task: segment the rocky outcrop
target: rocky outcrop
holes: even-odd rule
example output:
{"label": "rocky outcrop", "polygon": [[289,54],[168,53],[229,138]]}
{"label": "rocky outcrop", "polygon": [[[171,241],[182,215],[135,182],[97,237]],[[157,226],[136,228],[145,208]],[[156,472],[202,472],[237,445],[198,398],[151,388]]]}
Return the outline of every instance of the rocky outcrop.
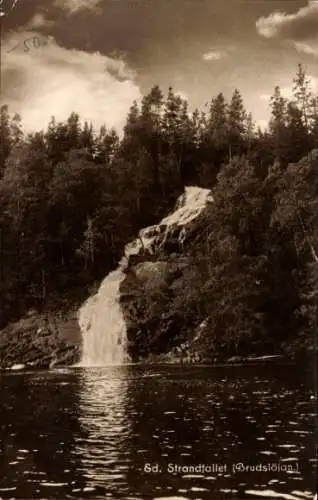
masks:
{"label": "rocky outcrop", "polygon": [[155,263],[146,261],[135,266],[130,266],[127,270],[127,275],[121,286],[121,304],[127,329],[128,351],[133,360],[147,357],[152,353],[158,353],[167,352],[180,343],[183,338],[181,330],[183,319],[170,312],[171,302],[177,293],[174,289],[174,285],[182,273],[182,268],[187,264],[174,261],[159,261]]}
{"label": "rocky outcrop", "polygon": [[76,311],[72,311],[62,317],[57,314],[40,314],[35,311],[30,311],[27,315],[19,320],[0,331],[0,369],[10,368],[14,369],[31,368],[48,368],[56,366],[70,365],[79,361],[81,341],[81,336],[76,315]]}
{"label": "rocky outcrop", "polygon": [[192,186],[185,188],[184,192],[178,199],[176,203],[175,208],[168,216],[164,218],[156,225],[144,228],[139,233],[138,237],[131,243],[126,246],[125,250],[125,254],[128,259],[128,264],[134,265],[138,262],[148,260],[152,256],[152,260],[157,259],[160,254],[170,255],[183,252],[187,243],[199,232],[205,217],[207,207],[213,203],[213,198],[210,190]]}
{"label": "rocky outcrop", "polygon": [[180,351],[187,351],[191,360],[201,361],[204,357],[195,351],[191,352],[189,344],[196,328],[196,317],[191,310],[185,311],[180,308],[172,307],[182,294],[180,292],[186,281],[186,276],[191,266],[191,258],[187,253],[187,249],[204,225],[207,208],[213,201],[210,190],[189,186],[178,200],[174,211],[166,217],[156,226],[151,226],[140,231],[139,238],[125,248],[127,261],[126,276],[120,287],[120,300],[127,328],[128,352],[134,361],[159,356],[161,360],[166,355],[171,359],[177,359],[184,356]]}

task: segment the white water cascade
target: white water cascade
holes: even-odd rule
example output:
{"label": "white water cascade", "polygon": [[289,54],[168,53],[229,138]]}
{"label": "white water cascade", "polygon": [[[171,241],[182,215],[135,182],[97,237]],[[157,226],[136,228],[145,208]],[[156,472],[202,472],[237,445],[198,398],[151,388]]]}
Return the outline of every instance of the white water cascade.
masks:
{"label": "white water cascade", "polygon": [[129,360],[126,351],[126,326],[118,299],[120,286],[125,276],[122,263],[116,270],[107,275],[100,287],[97,294],[91,297],[84,303],[79,312],[79,323],[83,336],[83,354],[80,366],[102,366],[123,364]]}
{"label": "white water cascade", "polygon": [[138,254],[142,251],[147,250],[154,254],[156,248],[165,241],[171,230],[177,227],[182,228],[179,237],[180,243],[184,239],[188,225],[201,214],[208,202],[213,201],[210,190],[194,187],[187,187],[184,194],[179,197],[176,204],[175,210],[158,224],[141,230],[137,239],[126,245],[124,255],[117,269],[106,276],[96,294],[88,299],[79,310],[79,323],[83,336],[83,352],[80,366],[97,366],[120,365],[130,361],[127,351],[126,325],[119,301],[120,295],[120,286],[125,277],[124,269],[127,265],[129,256]]}

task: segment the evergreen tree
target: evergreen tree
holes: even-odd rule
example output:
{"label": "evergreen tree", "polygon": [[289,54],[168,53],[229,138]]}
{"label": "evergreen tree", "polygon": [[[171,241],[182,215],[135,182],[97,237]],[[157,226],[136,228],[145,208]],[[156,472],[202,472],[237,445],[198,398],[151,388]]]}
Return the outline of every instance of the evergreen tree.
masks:
{"label": "evergreen tree", "polygon": [[285,155],[286,153],[286,147],[287,135],[286,131],[287,127],[287,99],[282,96],[279,86],[275,86],[274,93],[270,100],[271,116],[269,124],[269,131],[271,135],[274,154],[276,158],[285,163],[287,162]]}
{"label": "evergreen tree", "polygon": [[210,134],[213,145],[216,149],[222,151],[227,141],[228,137],[227,110],[227,104],[224,97],[223,93],[219,93],[214,99],[212,99],[208,121],[208,133]]}
{"label": "evergreen tree", "polygon": [[161,138],[161,120],[162,108],[164,100],[163,94],[158,86],[154,86],[146,96],[142,100],[140,121],[141,129],[140,134],[142,142],[142,145],[149,154],[151,159],[151,164],[153,188],[155,192],[160,192],[162,187],[161,185],[160,170]]}
{"label": "evergreen tree", "polygon": [[87,152],[90,157],[93,155],[95,147],[95,141],[92,122],[89,125],[87,121],[85,121],[83,129],[79,131],[79,136],[78,140],[80,149],[81,148],[85,148]]}
{"label": "evergreen tree", "polygon": [[111,165],[119,151],[120,145],[120,141],[119,137],[117,133],[114,129],[107,131],[105,127],[101,127],[100,132],[94,144],[94,151],[92,156],[97,163],[104,163],[107,167]]}
{"label": "evergreen tree", "polygon": [[247,115],[246,111],[244,107],[243,99],[238,89],[235,89],[232,96],[229,106],[228,111],[228,126],[229,148],[229,155],[231,159],[235,155],[243,154],[244,149],[244,145],[245,143],[244,138],[246,131],[246,121]]}
{"label": "evergreen tree", "polygon": [[293,102],[289,102],[287,106],[287,113],[286,136],[286,147],[285,158],[288,162],[300,160],[311,148],[311,142],[308,131],[304,121],[302,112]]}
{"label": "evergreen tree", "polygon": [[299,64],[296,76],[293,81],[294,85],[293,90],[294,97],[297,104],[301,112],[302,119],[304,123],[305,128],[309,133],[310,108],[310,103],[312,96],[310,89],[310,81],[304,69],[301,64]]}
{"label": "evergreen tree", "polygon": [[230,139],[227,115],[228,111],[226,102],[223,93],[219,93],[216,97],[212,99],[208,120],[206,134],[207,132],[207,141],[209,154],[213,164],[216,169],[215,175],[222,164],[226,159],[228,154],[229,141]]}
{"label": "evergreen tree", "polygon": [[188,109],[188,102],[175,94],[170,86],[168,93],[167,99],[165,103],[162,119],[162,140],[164,145],[162,150],[167,168],[163,174],[165,178],[164,183],[168,188],[169,184],[169,177],[172,177],[176,183],[190,182],[196,177],[195,167],[192,160],[193,153],[195,149],[195,133]]}

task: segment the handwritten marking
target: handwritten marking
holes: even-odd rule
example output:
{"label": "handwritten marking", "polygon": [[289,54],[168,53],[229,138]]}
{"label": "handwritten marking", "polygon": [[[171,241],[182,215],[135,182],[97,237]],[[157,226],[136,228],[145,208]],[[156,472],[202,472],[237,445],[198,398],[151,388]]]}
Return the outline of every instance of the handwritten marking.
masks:
{"label": "handwritten marking", "polygon": [[[30,37],[26,39],[22,42],[24,46],[24,52],[28,52],[30,51],[32,47],[28,46],[28,42],[33,42],[33,48],[38,48],[42,47],[43,46],[48,45],[49,41],[51,41],[52,37],[48,36],[48,37],[33,35],[35,36]],[[11,52],[21,45],[21,43],[19,43],[7,51],[7,54]]]}

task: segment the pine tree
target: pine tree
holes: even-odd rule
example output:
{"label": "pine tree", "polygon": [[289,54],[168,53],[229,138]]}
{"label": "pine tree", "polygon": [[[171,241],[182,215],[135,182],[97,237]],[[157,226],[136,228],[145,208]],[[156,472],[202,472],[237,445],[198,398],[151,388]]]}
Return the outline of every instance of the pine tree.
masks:
{"label": "pine tree", "polygon": [[158,85],[155,85],[148,94],[146,94],[142,100],[141,109],[141,117],[143,121],[148,123],[148,126],[156,129],[159,126],[160,122],[162,108],[164,101],[164,97],[162,92]]}
{"label": "pine tree", "polygon": [[302,118],[307,131],[309,131],[310,105],[312,94],[310,90],[310,81],[304,69],[301,64],[299,64],[296,76],[293,80],[294,85],[293,90],[294,97],[297,104],[302,114]]}
{"label": "pine tree", "polygon": [[229,145],[229,154],[230,158],[243,152],[244,140],[245,133],[246,129],[245,122],[246,124],[246,112],[241,94],[238,89],[235,89],[232,96],[231,101],[229,105],[228,112],[228,123]]}
{"label": "pine tree", "polygon": [[310,137],[307,128],[303,119],[303,114],[301,110],[297,107],[295,103],[289,102],[287,106],[287,121],[286,134],[287,138],[286,159],[287,161],[292,162],[299,161],[310,149]]}
{"label": "pine tree", "polygon": [[71,113],[66,122],[59,122],[58,124],[53,116],[51,120],[47,131],[45,135],[49,156],[55,165],[56,164],[64,160],[68,152],[73,149],[79,149],[81,146],[82,130],[78,113]]}
{"label": "pine tree", "polygon": [[227,114],[227,104],[223,93],[219,93],[211,102],[210,111],[208,119],[207,130],[211,138],[214,147],[218,150],[222,150],[227,142],[228,135]]}
{"label": "pine tree", "polygon": [[274,93],[270,100],[271,114],[271,118],[269,124],[269,131],[272,137],[273,149],[275,157],[281,161],[286,162],[286,144],[287,114],[287,99],[282,96],[279,86],[275,86]]}
{"label": "pine tree", "polygon": [[75,252],[79,255],[83,257],[85,270],[87,270],[89,266],[93,266],[94,262],[95,252],[95,239],[96,239],[93,219],[87,215],[86,224],[86,228],[83,235],[83,242],[80,248]]}
{"label": "pine tree", "polygon": [[67,120],[66,127],[66,131],[65,146],[67,152],[72,149],[81,148],[80,140],[82,133],[80,119],[78,114],[73,112]]}
{"label": "pine tree", "polygon": [[113,129],[107,131],[106,127],[101,127],[100,132],[95,142],[93,156],[94,160],[98,163],[103,163],[107,165],[105,166],[110,166],[115,158],[119,150],[120,145],[120,141],[117,132]]}
{"label": "pine tree", "polygon": [[169,183],[169,175],[177,181],[181,183],[186,180],[189,180],[194,173],[192,168],[190,156],[194,147],[194,132],[189,114],[187,101],[183,99],[178,95],[174,93],[170,86],[168,93],[167,99],[165,103],[162,119],[162,133],[163,141],[166,146],[165,148],[166,165],[168,168],[165,173],[167,188]]}
{"label": "pine tree", "polygon": [[91,157],[93,154],[95,143],[95,139],[94,137],[93,126],[91,122],[89,125],[87,121],[85,121],[83,129],[80,131],[78,140],[79,144],[79,148],[83,148],[87,150],[88,155]]}
{"label": "pine tree", "polygon": [[125,137],[126,137],[134,133],[134,128],[139,125],[138,124],[140,116],[140,113],[138,105],[136,101],[134,101],[131,107],[127,116],[126,123],[124,127],[124,131]]}
{"label": "pine tree", "polygon": [[141,129],[140,134],[142,142],[142,145],[150,155],[152,166],[151,164],[153,187],[154,191],[158,193],[161,191],[160,166],[161,142],[161,122],[162,108],[164,101],[163,93],[156,84],[142,100],[140,120]]}

